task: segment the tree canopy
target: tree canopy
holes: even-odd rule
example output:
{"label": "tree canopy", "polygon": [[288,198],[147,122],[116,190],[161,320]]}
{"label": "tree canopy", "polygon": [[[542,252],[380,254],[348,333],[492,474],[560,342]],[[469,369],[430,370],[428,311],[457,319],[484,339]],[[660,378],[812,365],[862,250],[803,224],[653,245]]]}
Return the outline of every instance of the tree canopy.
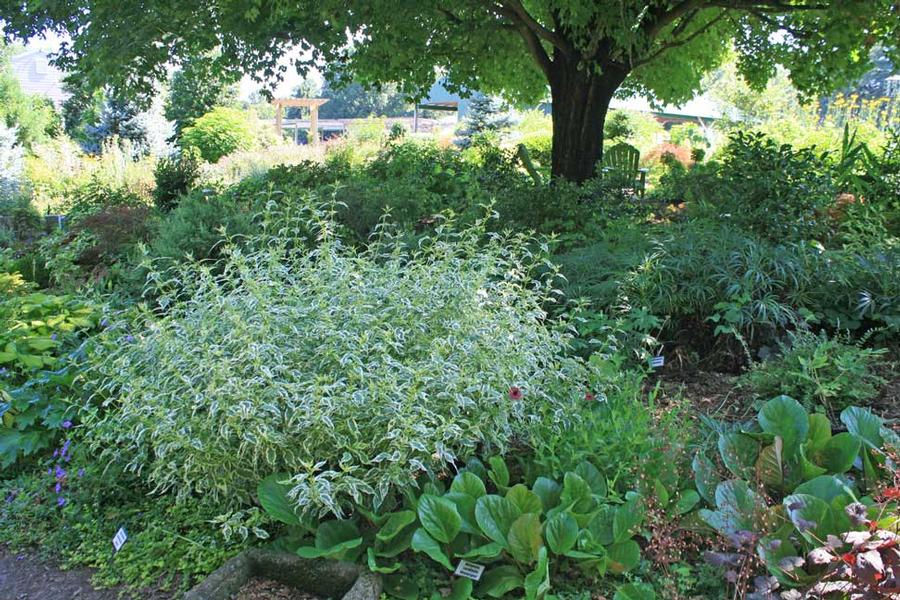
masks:
{"label": "tree canopy", "polygon": [[676,102],[688,99],[697,90],[704,74],[718,65],[732,44],[737,49],[741,74],[752,84],[762,85],[781,63],[801,92],[815,94],[849,82],[867,70],[871,48],[882,42],[890,58],[897,58],[896,40],[900,38],[900,5],[894,0],[459,0],[369,0],[350,3],[340,0],[281,2],[274,0],[149,0],[137,4],[112,0],[46,0],[38,4],[21,0],[0,0],[0,15],[7,22],[6,31],[26,38],[48,30],[69,32],[73,41],[61,48],[60,64],[97,84],[112,83],[137,94],[150,92],[153,80],[166,77],[166,65],[185,56],[221,48],[220,66],[272,78],[280,73],[279,59],[298,47],[304,56],[296,61],[301,72],[317,61],[337,65],[362,83],[396,81],[407,94],[422,95],[440,72],[450,89],[478,91],[525,103],[552,96],[554,128],[553,173],[579,180],[590,176],[602,151],[603,124],[611,97],[618,92],[643,92],[661,101]]}

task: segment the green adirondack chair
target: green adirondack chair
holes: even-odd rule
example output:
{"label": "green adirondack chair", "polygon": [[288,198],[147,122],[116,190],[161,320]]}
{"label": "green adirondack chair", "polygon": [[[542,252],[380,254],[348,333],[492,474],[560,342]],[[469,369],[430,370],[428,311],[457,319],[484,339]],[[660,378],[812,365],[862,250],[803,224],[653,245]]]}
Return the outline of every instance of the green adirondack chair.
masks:
{"label": "green adirondack chair", "polygon": [[631,190],[642,198],[644,195],[648,169],[639,168],[640,153],[638,149],[625,143],[620,143],[604,150],[601,166],[601,170],[603,178],[610,178],[624,190]]}

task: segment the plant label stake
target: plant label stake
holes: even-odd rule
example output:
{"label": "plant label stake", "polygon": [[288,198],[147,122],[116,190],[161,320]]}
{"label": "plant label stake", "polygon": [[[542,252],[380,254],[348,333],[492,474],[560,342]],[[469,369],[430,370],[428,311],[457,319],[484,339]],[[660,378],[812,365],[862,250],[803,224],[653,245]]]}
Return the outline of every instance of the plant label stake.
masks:
{"label": "plant label stake", "polygon": [[118,552],[127,541],[127,534],[124,528],[120,528],[116,533],[112,541],[115,551]]}
{"label": "plant label stake", "polygon": [[455,575],[465,577],[475,581],[479,581],[485,569],[484,566],[464,560],[461,559],[454,573]]}
{"label": "plant label stake", "polygon": [[655,356],[650,359],[650,366],[653,368],[660,368],[664,366],[665,360],[664,356],[660,355],[661,356]]}

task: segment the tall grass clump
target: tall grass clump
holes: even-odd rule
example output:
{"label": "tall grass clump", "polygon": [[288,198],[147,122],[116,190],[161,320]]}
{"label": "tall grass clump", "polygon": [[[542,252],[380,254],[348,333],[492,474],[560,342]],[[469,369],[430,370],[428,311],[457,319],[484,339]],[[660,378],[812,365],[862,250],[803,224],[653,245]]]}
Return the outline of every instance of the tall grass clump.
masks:
{"label": "tall grass clump", "polygon": [[334,211],[307,201],[269,203],[262,234],[229,249],[217,268],[196,262],[180,266],[174,279],[149,276],[159,288],[162,316],[146,312],[130,330],[112,324],[106,331],[91,377],[98,382],[87,423],[91,444],[103,457],[142,474],[158,491],[205,495],[224,504],[250,501],[260,479],[274,472],[289,472],[297,506],[310,512],[342,514],[351,503],[378,507],[397,488],[407,488],[477,451],[502,453],[513,444],[527,443],[531,431],[565,425],[589,388],[600,397],[599,369],[566,354],[571,338],[567,324],[550,319],[543,308],[554,293],[549,285],[528,275],[543,258],[532,240],[521,235],[485,235],[485,222],[460,232],[445,224],[413,248],[405,246],[383,226],[369,247],[355,251],[335,236]]}

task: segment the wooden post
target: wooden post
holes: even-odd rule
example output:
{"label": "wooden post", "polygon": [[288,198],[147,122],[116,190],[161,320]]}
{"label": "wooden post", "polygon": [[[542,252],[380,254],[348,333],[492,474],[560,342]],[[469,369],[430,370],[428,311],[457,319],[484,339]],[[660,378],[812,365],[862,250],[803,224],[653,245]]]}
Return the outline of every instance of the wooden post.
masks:
{"label": "wooden post", "polygon": [[281,103],[276,102],[276,106],[275,125],[277,135],[279,140],[281,140],[282,134],[282,113],[283,107]]}
{"label": "wooden post", "polygon": [[313,104],[310,108],[310,118],[309,143],[314,145],[318,143],[319,139],[318,130],[318,106]]}

